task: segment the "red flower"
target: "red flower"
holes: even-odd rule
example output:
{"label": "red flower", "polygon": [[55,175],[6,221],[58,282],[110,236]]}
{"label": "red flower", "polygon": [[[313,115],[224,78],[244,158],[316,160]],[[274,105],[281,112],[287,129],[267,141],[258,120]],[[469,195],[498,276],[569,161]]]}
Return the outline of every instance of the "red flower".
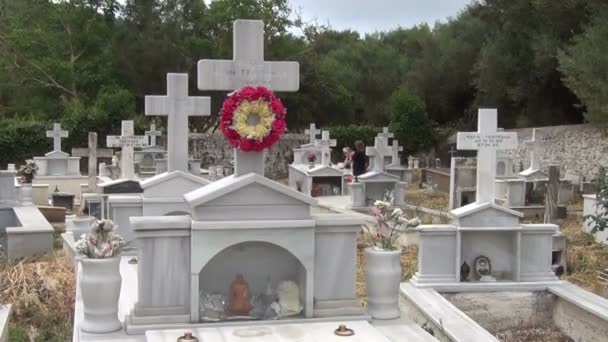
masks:
{"label": "red flower", "polygon": [[[286,110],[281,101],[272,91],[262,86],[255,87],[247,86],[233,93],[224,101],[220,115],[220,129],[233,147],[245,151],[261,151],[270,147],[280,140],[280,138],[286,129]],[[239,135],[232,127],[234,112],[242,101],[254,101],[261,100],[268,102],[270,108],[274,114],[274,119],[269,134],[261,140],[251,139]]]}

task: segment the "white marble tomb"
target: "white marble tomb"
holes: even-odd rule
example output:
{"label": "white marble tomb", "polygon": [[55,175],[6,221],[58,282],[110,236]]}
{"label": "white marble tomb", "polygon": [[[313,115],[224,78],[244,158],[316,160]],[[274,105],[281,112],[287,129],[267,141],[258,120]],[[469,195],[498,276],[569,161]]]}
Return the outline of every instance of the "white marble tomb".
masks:
{"label": "white marble tomb", "polygon": [[70,157],[70,155],[61,150],[61,138],[68,138],[68,131],[61,129],[61,125],[58,123],[53,123],[53,130],[47,131],[46,136],[53,139],[53,150],[45,155],[44,157],[34,157],[34,159],[39,168],[37,176],[80,176],[80,171],[79,167],[80,159],[79,157]]}
{"label": "white marble tomb", "polygon": [[[497,132],[497,111],[492,109],[479,109],[479,131],[474,133],[458,133],[458,149],[478,150],[477,167],[477,201],[468,205],[451,211],[453,222],[448,225],[424,225],[417,228],[419,240],[419,269],[411,281],[416,287],[430,287],[435,289],[452,291],[474,287],[478,289],[491,288],[498,290],[502,287],[512,289],[520,287],[559,283],[551,268],[551,261],[553,237],[559,230],[558,226],[550,224],[520,224],[523,214],[495,203],[496,150],[517,148],[517,133]],[[489,276],[484,279],[476,276],[474,272],[476,259],[482,256],[489,258],[491,266]],[[466,280],[461,281],[461,267],[466,262],[472,271]]]}
{"label": "white marble tomb", "polygon": [[385,144],[385,138],[379,136],[375,138],[375,146],[366,148],[366,154],[374,159],[374,168],[370,171],[358,177],[358,182],[354,181],[350,183],[351,191],[351,209],[359,211],[367,212],[376,200],[390,200],[395,207],[405,207],[405,192],[407,187],[407,183],[401,181],[399,177],[388,173],[384,171],[385,156],[391,154],[392,150]]}
{"label": "white marble tomb", "polygon": [[294,158],[293,165],[303,164],[304,165],[309,165],[308,156],[309,153],[314,153],[316,157],[314,164],[320,164],[322,160],[322,152],[319,146],[315,144],[318,135],[321,134],[321,130],[317,128],[315,123],[311,123],[309,129],[305,129],[305,133],[309,138],[309,142],[300,146],[300,148],[293,149]]}

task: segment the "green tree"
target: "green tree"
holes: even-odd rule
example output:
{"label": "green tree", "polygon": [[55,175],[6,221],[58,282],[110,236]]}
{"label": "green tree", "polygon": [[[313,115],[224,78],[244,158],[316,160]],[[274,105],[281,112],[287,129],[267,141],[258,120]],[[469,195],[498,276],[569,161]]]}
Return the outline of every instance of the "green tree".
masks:
{"label": "green tree", "polygon": [[572,45],[562,50],[559,56],[560,70],[564,75],[564,82],[578,97],[586,108],[585,118],[592,123],[605,126],[608,124],[608,9],[604,9],[595,18],[593,22],[582,35],[576,37]]}
{"label": "green tree", "polygon": [[390,127],[404,149],[403,154],[405,156],[424,151],[434,146],[436,142],[436,135],[434,130],[432,121],[428,117],[424,103],[420,99],[415,96],[411,95],[404,89],[400,89],[391,95],[388,106],[388,110],[391,114],[391,123]]}

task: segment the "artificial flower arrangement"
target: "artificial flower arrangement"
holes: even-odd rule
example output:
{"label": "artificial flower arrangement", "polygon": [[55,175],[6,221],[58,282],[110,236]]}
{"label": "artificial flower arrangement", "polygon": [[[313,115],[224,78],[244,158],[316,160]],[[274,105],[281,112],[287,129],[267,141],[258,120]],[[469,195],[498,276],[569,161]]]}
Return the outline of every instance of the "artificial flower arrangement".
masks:
{"label": "artificial flower arrangement", "polygon": [[220,127],[224,135],[233,147],[245,152],[254,151],[258,152],[271,147],[278,141],[286,129],[286,110],[281,101],[273,92],[262,86],[255,87],[247,86],[230,94],[223,104],[220,116]]}
{"label": "artificial flower arrangement", "polygon": [[315,162],[317,158],[316,153],[315,153],[311,151],[307,153],[307,159],[309,163],[313,163]]}
{"label": "artificial flower arrangement", "polygon": [[34,160],[29,159],[18,169],[17,173],[20,178],[21,183],[31,184],[38,170],[38,167]]}
{"label": "artificial flower arrangement", "polygon": [[378,249],[389,251],[399,249],[397,242],[401,234],[410,229],[416,227],[421,223],[419,218],[409,219],[405,217],[404,213],[401,209],[393,207],[390,202],[382,201],[376,201],[371,210],[373,217],[377,219],[377,224],[373,227],[365,225],[366,234],[372,246]]}
{"label": "artificial flower arrangement", "polygon": [[103,219],[105,220],[98,220],[92,224],[91,232],[87,234],[83,234],[79,240],[75,243],[75,248],[78,253],[92,259],[97,259],[110,258],[119,255],[122,251],[126,244],[125,240],[119,235],[114,232],[116,227],[112,221]]}

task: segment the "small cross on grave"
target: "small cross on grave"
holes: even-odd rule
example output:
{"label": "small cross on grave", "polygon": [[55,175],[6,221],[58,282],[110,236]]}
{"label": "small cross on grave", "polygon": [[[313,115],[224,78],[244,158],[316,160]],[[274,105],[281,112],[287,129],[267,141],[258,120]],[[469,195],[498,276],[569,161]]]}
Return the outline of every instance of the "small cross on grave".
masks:
{"label": "small cross on grave", "polygon": [[126,179],[135,179],[134,166],[134,147],[139,147],[139,148],[147,146],[147,136],[138,136],[134,135],[134,122],[130,120],[123,120],[121,126],[121,136],[107,136],[106,139],[107,147],[121,147],[121,178]]}
{"label": "small cross on grave", "polygon": [[531,164],[529,170],[537,170],[541,168],[540,157],[543,152],[545,143],[544,138],[538,133],[537,128],[533,128],[532,137],[531,139],[525,142],[526,146],[530,152],[530,160]]}
{"label": "small cross on grave", "polygon": [[454,156],[457,152],[457,149],[454,148],[454,146],[453,144],[448,152],[450,154],[451,158],[454,158]]}
{"label": "small cross on grave", "polygon": [[168,116],[167,132],[167,145],[168,163],[167,167],[169,172],[178,170],[184,172],[188,172],[188,141],[189,135],[188,118],[191,116],[210,116],[210,97],[192,97],[188,96],[188,75],[169,73],[167,76],[167,96],[145,96],[145,115],[164,115]]}
{"label": "small cross on grave", "polygon": [[321,133],[321,130],[316,128],[316,124],[315,123],[311,123],[310,126],[310,128],[305,130],[305,134],[309,136],[309,143],[311,144],[315,144],[316,139],[317,135]]}
{"label": "small cross on grave", "polygon": [[61,140],[62,138],[66,138],[69,136],[68,131],[64,130],[61,129],[61,124],[59,123],[54,123],[53,126],[53,130],[47,131],[46,132],[46,137],[49,138],[53,138],[53,151],[61,151]]}
{"label": "small cross on grave", "polygon": [[[245,86],[265,86],[274,91],[288,91],[293,92],[299,90],[299,62],[270,62],[264,61],[264,23],[259,20],[235,20],[233,27],[233,60],[199,60],[198,65],[198,88],[203,91],[212,90],[234,91]],[[243,152],[236,149],[235,156],[235,177],[254,172],[263,175],[264,169],[264,152]]]}
{"label": "small cross on grave", "polygon": [[329,166],[331,161],[331,147],[337,146],[337,141],[334,139],[330,139],[330,131],[322,131],[322,139],[318,139],[314,141],[315,146],[321,147],[322,155],[322,159],[321,164],[324,166]]}
{"label": "small cross on grave", "polygon": [[403,150],[403,146],[399,146],[399,144],[398,140],[394,140],[393,139],[391,148],[392,152],[392,163],[396,165],[401,165],[401,159],[399,155]]}
{"label": "small cross on grave", "polygon": [[153,122],[150,126],[150,130],[146,131],[145,132],[145,136],[149,137],[149,147],[153,147],[157,145],[157,137],[162,135],[162,133],[160,130],[156,130],[156,126]]}
{"label": "small cross on grave", "polygon": [[478,132],[459,132],[457,135],[457,149],[462,150],[477,150],[477,202],[495,202],[495,196],[496,158],[496,150],[503,150],[516,149],[518,145],[517,137],[517,133],[498,132],[497,127],[497,109],[479,109],[478,118]]}
{"label": "small cross on grave", "polygon": [[392,148],[385,145],[384,142],[383,137],[375,137],[375,145],[372,147],[366,147],[366,155],[374,157],[374,161],[373,166],[375,172],[384,172],[384,164],[385,162],[384,157],[393,153]]}
{"label": "small cross on grave", "polygon": [[390,132],[388,127],[383,127],[383,131],[377,135],[377,136],[385,139],[386,143],[387,146],[388,144],[388,139],[390,138],[394,138],[394,134]]}

